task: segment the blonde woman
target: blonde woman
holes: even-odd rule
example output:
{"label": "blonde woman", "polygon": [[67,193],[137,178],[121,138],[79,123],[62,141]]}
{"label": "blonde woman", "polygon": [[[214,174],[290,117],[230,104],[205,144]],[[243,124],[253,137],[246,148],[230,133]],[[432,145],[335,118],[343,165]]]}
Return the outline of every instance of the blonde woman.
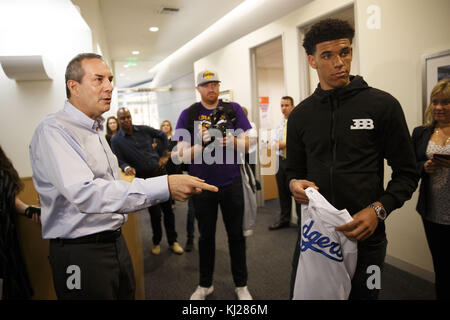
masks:
{"label": "blonde woman", "polygon": [[[176,146],[177,142],[172,140],[173,130],[171,123],[169,120],[164,120],[161,124],[160,129],[165,133],[166,133],[169,143],[168,151],[171,152],[174,147]],[[168,174],[180,174],[182,173],[180,165],[176,165],[172,162],[170,158],[169,159],[166,168]]]}
{"label": "blonde woman", "polygon": [[429,247],[432,255],[435,273],[436,299],[450,299],[450,276],[448,272],[450,265],[446,243],[450,234],[450,78],[439,81],[432,91],[430,97],[430,103],[426,109],[424,125],[414,129],[412,137],[415,148],[418,169],[421,175],[421,183],[418,203],[416,208],[422,217]]}

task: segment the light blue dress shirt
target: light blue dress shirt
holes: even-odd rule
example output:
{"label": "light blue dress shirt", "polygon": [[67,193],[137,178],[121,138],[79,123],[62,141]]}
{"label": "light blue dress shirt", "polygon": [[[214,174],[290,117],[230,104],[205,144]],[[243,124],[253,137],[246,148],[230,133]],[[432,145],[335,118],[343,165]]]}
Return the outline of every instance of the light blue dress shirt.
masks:
{"label": "light blue dress shirt", "polygon": [[102,130],[104,118],[100,117],[97,121],[91,119],[67,101],[63,109],[46,117],[38,126],[33,136],[30,146],[30,155],[34,186],[39,194],[41,209],[42,235],[44,239],[63,238],[76,238],[104,231],[119,229],[127,220],[127,213],[136,211],[167,200],[170,195],[168,187],[167,176],[145,179],[135,178],[131,183],[121,180],[117,158],[112,152],[105,138]]}
{"label": "light blue dress shirt", "polygon": [[[275,128],[275,137],[274,142],[284,141],[283,140],[283,135],[285,124],[285,120],[283,117],[283,119],[279,125],[279,126]],[[282,149],[277,149],[276,152],[277,155],[283,157],[284,157],[284,150]]]}

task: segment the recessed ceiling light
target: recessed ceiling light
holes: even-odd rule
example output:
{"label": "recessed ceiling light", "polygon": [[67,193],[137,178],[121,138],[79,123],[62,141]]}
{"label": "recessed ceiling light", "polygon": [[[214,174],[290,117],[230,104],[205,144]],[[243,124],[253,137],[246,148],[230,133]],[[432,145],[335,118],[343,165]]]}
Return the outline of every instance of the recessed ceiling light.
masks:
{"label": "recessed ceiling light", "polygon": [[150,26],[149,31],[154,32],[155,32],[159,31],[159,28],[157,27],[151,27]]}
{"label": "recessed ceiling light", "polygon": [[132,54],[135,55],[139,55],[140,53],[140,51],[136,50],[132,51]]}

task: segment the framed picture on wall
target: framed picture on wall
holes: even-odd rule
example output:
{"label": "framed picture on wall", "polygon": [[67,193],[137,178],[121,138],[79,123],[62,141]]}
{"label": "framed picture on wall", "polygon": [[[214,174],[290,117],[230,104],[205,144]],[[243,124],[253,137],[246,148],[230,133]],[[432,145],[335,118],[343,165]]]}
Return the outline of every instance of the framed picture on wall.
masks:
{"label": "framed picture on wall", "polygon": [[445,78],[450,78],[450,50],[443,51],[428,55],[424,55],[422,58],[422,100],[423,108],[422,117],[428,105],[431,91],[437,82]]}
{"label": "framed picture on wall", "polygon": [[231,102],[233,98],[232,91],[233,90],[227,90],[223,91],[220,91],[219,94],[219,99],[221,99],[226,102]]}

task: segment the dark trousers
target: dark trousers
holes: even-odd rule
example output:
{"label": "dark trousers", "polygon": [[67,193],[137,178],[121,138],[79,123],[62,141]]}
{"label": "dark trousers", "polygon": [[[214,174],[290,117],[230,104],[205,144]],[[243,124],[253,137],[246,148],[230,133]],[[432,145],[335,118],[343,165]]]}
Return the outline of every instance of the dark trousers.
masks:
{"label": "dark trousers", "polygon": [[188,238],[192,239],[194,238],[195,228],[195,210],[194,203],[192,197],[188,199],[188,203],[187,222],[186,228]]}
{"label": "dark trousers", "polygon": [[[387,242],[385,231],[373,235],[368,239],[358,243],[358,253],[356,270],[352,280],[352,288],[350,293],[349,300],[377,300],[380,290],[376,289],[369,289],[367,285],[367,279],[374,273],[367,273],[367,268],[372,265],[375,265],[379,267],[381,271],[384,269],[384,262],[386,254]],[[300,253],[301,229],[299,228],[299,233],[292,262],[292,268],[290,290],[290,299],[292,299],[296,275]],[[384,286],[381,282],[381,288]],[[299,226],[301,226],[300,221]]]}
{"label": "dark trousers", "polygon": [[215,259],[215,238],[218,207],[220,205],[224,223],[228,237],[228,243],[231,261],[231,269],[235,285],[239,287],[247,285],[246,245],[242,228],[244,208],[243,189],[241,177],[234,180],[232,184],[220,188],[217,193],[204,191],[200,194],[193,197],[196,217],[198,221],[199,233],[200,233],[199,242],[200,279],[199,284],[203,287],[208,287],[212,285]]}
{"label": "dark trousers", "polygon": [[51,239],[49,249],[49,260],[52,267],[54,286],[58,299],[65,300],[84,300],[97,299],[106,300],[125,299],[130,300],[135,298],[135,290],[136,286],[133,267],[130,255],[124,239],[121,235],[116,240],[106,243],[93,243],[71,244],[62,243]]}
{"label": "dark trousers", "polygon": [[276,223],[285,223],[290,222],[291,216],[291,211],[292,205],[291,194],[287,182],[287,176],[286,171],[287,161],[283,157],[279,156],[279,167],[276,176],[280,206],[281,212]]}
{"label": "dark trousers", "polygon": [[170,246],[177,241],[177,234],[175,230],[175,219],[174,214],[172,209],[172,205],[170,200],[159,204],[148,208],[151,220],[151,224],[153,232],[153,242],[155,245],[160,243],[162,238],[161,215],[161,211],[164,215],[164,225],[168,242]]}
{"label": "dark trousers", "polygon": [[447,243],[450,232],[450,225],[444,225],[435,223],[422,219],[424,226],[429,248],[431,252],[435,274],[435,282],[436,298],[439,300],[446,300],[450,299],[450,277],[449,273],[450,269],[450,261]]}
{"label": "dark trousers", "polygon": [[[372,265],[377,265],[382,273],[384,266],[384,262],[386,254],[387,242],[385,231],[373,235],[368,239],[358,243],[358,252],[356,269],[352,281],[352,288],[350,293],[349,300],[374,300],[378,299],[379,291],[377,288],[369,289],[367,285],[367,280],[372,274],[367,272],[368,267]],[[381,288],[383,287],[383,283],[381,281]]]}

